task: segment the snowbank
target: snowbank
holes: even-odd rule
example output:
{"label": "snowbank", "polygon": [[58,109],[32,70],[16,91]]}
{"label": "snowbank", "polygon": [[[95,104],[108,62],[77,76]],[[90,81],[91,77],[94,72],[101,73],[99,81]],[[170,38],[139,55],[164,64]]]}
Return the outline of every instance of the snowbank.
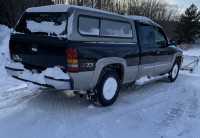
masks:
{"label": "snowbank", "polygon": [[[21,106],[19,103],[23,102],[22,101],[22,98],[23,100],[26,96],[26,100],[29,100],[33,95],[37,94],[36,90],[39,88],[31,85],[27,85],[27,84],[9,77],[5,69],[5,65],[6,65],[10,62],[9,47],[10,33],[10,29],[7,27],[3,25],[0,25],[0,78],[0,112],[1,112],[5,115],[6,115],[16,110],[20,110],[18,109],[22,107]],[[18,105],[20,106],[15,106]]]}
{"label": "snowbank", "polygon": [[1,78],[5,78],[6,77],[6,73],[4,67],[10,59],[8,58],[10,57],[9,54],[9,45],[10,33],[10,29],[7,27],[3,25],[0,25],[0,74]]}
{"label": "snowbank", "polygon": [[0,33],[1,31],[0,36],[0,44],[2,40],[3,40],[8,34],[9,36],[10,30],[7,26],[3,25],[0,25]]}
{"label": "snowbank", "polygon": [[[9,90],[10,89],[15,89],[17,87],[22,87],[22,85],[25,86],[25,84],[10,77],[8,75],[5,69],[5,65],[6,65],[10,62],[9,47],[10,33],[11,29],[4,25],[0,25],[0,78],[1,76],[0,83],[0,87],[1,89],[0,94],[0,98],[1,100],[1,94],[5,93],[4,92]],[[0,100],[0,105],[1,105],[1,101]]]}
{"label": "snowbank", "polygon": [[[1,56],[5,57],[4,58],[4,60],[8,58],[9,58],[9,49],[8,44],[9,46],[10,33],[10,29],[7,27],[3,25],[0,25],[0,52]],[[1,58],[1,64],[2,62],[2,57]]]}

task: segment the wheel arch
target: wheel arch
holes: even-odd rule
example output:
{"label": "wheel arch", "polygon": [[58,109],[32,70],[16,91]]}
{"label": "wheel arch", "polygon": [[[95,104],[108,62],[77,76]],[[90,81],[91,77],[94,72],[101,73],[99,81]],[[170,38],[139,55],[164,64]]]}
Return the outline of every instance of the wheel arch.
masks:
{"label": "wheel arch", "polygon": [[116,57],[110,57],[108,58],[104,58],[99,60],[96,64],[96,65],[93,78],[92,81],[91,88],[94,88],[97,84],[104,70],[108,69],[116,71],[119,76],[121,81],[123,82],[125,78],[123,77],[126,75],[124,75],[127,65],[126,66],[126,61],[124,59]]}
{"label": "wheel arch", "polygon": [[183,61],[183,54],[181,53],[176,53],[173,58],[173,60],[171,64],[171,67],[173,67],[174,63],[177,62],[178,62],[179,66],[181,66]]}

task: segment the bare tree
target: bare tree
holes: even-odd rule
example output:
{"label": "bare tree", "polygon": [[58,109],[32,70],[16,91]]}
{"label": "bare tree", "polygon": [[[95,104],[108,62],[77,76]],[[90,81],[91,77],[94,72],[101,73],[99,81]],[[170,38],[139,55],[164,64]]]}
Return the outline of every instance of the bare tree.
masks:
{"label": "bare tree", "polygon": [[160,0],[129,0],[128,9],[128,14],[133,15],[141,15],[146,16],[158,21],[163,20],[172,20],[175,15],[177,15],[178,8],[172,5],[167,4]]}
{"label": "bare tree", "polygon": [[0,22],[1,24],[5,24],[9,26],[11,26],[13,27],[16,23],[19,18],[26,8],[32,7],[35,6],[40,6],[44,5],[53,4],[51,0],[20,0],[0,0]]}
{"label": "bare tree", "polygon": [[[176,16],[178,12],[178,8],[175,6],[164,3],[162,0],[68,0],[69,4],[84,6],[82,5],[91,7],[105,10],[118,13],[120,14],[137,15],[141,15],[146,16],[158,21],[162,21],[166,20],[167,21],[176,19]],[[10,25],[14,25],[16,21],[19,17],[22,12],[28,7],[44,5],[51,4],[53,0],[5,0],[0,0],[0,14],[1,20],[0,18],[0,23],[5,22]],[[60,4],[61,3],[65,3],[67,1],[65,0],[58,0]]]}

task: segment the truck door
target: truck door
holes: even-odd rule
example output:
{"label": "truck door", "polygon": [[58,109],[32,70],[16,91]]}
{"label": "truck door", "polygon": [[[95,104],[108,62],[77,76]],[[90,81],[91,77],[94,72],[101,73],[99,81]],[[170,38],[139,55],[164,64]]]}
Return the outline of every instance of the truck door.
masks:
{"label": "truck door", "polygon": [[141,23],[137,23],[137,30],[139,37],[139,41],[141,52],[140,71],[140,75],[143,76],[147,75],[151,76],[154,75],[154,67],[156,63],[155,56],[155,39],[154,30],[153,26]]}
{"label": "truck door", "polygon": [[147,75],[151,76],[160,74],[165,73],[170,70],[170,62],[172,57],[169,49],[167,46],[167,40],[162,30],[161,29],[150,25],[139,23],[138,25],[138,29],[139,39],[141,50],[141,74],[142,76]]}
{"label": "truck door", "polygon": [[163,74],[164,73],[168,73],[170,71],[171,67],[171,63],[173,56],[173,51],[168,46],[168,42],[166,36],[161,28],[155,27],[154,26],[155,42],[155,57],[156,65],[153,67],[155,67],[154,72],[155,70],[155,75]]}

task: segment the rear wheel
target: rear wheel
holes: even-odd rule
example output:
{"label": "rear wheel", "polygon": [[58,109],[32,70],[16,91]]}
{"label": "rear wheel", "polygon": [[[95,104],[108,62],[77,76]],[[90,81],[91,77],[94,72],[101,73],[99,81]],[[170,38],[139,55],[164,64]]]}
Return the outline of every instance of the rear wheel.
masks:
{"label": "rear wheel", "polygon": [[119,94],[120,86],[120,81],[119,77],[117,73],[113,71],[105,71],[107,72],[103,73],[99,81],[95,90],[96,92],[96,96],[95,94],[96,99],[96,103],[101,105],[104,106],[108,106],[113,104],[116,100]]}
{"label": "rear wheel", "polygon": [[169,73],[169,78],[171,82],[173,82],[177,79],[179,72],[180,68],[180,64],[179,66],[178,62],[175,62],[175,63],[172,68],[170,72]]}

